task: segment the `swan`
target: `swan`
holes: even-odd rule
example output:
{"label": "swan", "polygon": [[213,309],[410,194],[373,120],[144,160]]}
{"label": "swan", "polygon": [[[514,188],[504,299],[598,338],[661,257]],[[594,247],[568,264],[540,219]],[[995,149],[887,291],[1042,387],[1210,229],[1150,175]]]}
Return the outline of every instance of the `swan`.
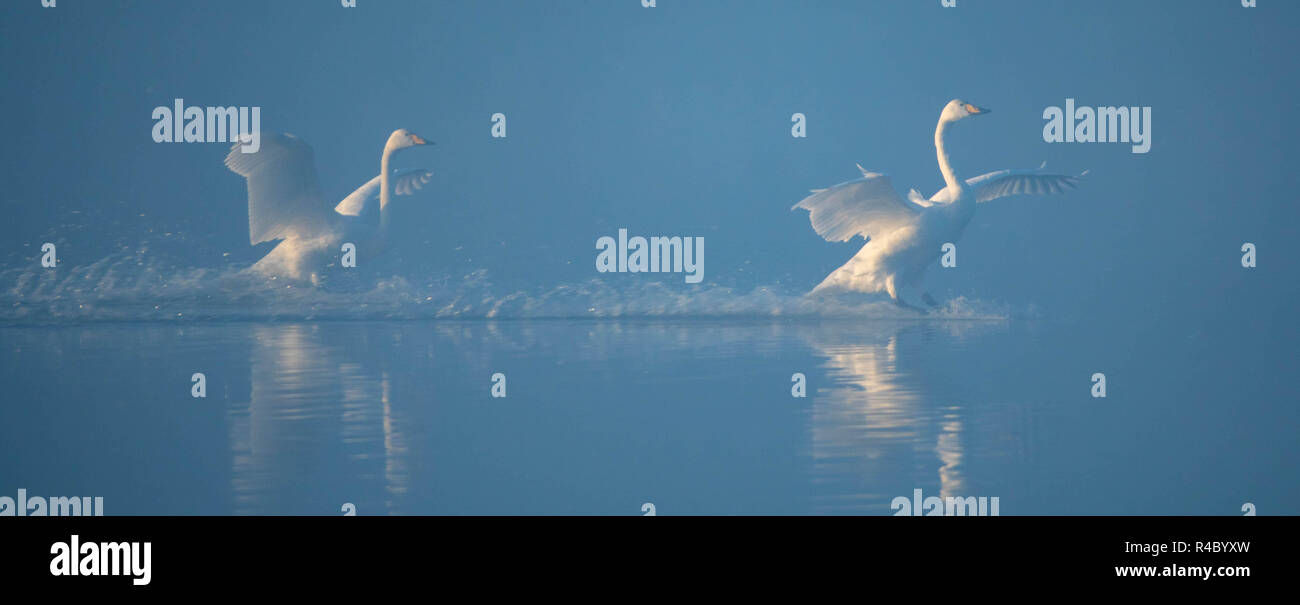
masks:
{"label": "swan", "polygon": [[[263,134],[260,149],[253,153],[242,153],[239,142],[234,144],[224,162],[227,167],[247,180],[250,245],[280,239],[280,243],[249,269],[265,277],[320,283],[318,271],[338,259],[344,242],[355,244],[359,263],[384,251],[390,218],[390,202],[393,194],[409,195],[429,182],[432,172],[420,169],[396,174],[390,168],[391,157],[400,150],[434,143],[404,129],[397,129],[390,135],[382,153],[380,173],[330,209],[320,188],[312,149],[305,141],[291,134]],[[378,197],[378,210],[373,202]]]}
{"label": "swan", "polygon": [[[807,209],[813,229],[827,241],[846,242],[859,234],[867,240],[853,258],[826,277],[809,295],[849,291],[868,292],[884,291],[900,306],[920,310],[899,297],[901,286],[917,286],[926,268],[942,255],[942,245],[957,241],[974,214],[977,204],[1013,195],[1055,194],[1076,186],[1085,172],[1077,176],[1042,173],[1044,165],[1035,170],[1000,170],[965,180],[960,179],[954,170],[945,149],[945,139],[951,125],[970,116],[986,114],[991,111],[955,98],[943,108],[935,133],[935,143],[939,167],[946,186],[928,199],[912,188],[906,200],[897,194],[888,176],[858,167],[862,177],[824,189],[817,189],[790,209]],[[938,303],[926,291],[921,297],[929,307],[939,307]]]}

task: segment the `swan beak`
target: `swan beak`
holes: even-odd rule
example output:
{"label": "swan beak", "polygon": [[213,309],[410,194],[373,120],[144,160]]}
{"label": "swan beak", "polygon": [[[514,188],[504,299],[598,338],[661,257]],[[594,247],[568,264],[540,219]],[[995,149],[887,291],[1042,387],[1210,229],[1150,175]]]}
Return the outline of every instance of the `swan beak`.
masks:
{"label": "swan beak", "polygon": [[433,143],[417,135],[412,134],[411,137],[412,141],[417,145],[433,145]]}
{"label": "swan beak", "polygon": [[980,107],[969,104],[967,104],[966,108],[969,113],[973,115],[989,113],[992,111],[989,109]]}

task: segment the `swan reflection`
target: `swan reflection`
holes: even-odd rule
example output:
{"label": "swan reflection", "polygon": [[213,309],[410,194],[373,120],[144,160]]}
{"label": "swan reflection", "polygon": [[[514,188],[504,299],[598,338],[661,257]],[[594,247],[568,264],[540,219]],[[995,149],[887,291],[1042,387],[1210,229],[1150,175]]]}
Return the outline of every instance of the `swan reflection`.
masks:
{"label": "swan reflection", "polygon": [[[325,336],[320,326],[298,325],[260,325],[249,327],[249,396],[247,402],[235,402],[228,408],[233,469],[233,489],[237,513],[333,514],[343,502],[355,502],[363,515],[398,511],[399,497],[406,492],[408,448],[400,411],[393,407],[390,374],[360,360],[370,357],[349,338],[346,346]],[[345,476],[354,486],[341,490],[336,480]],[[309,501],[311,510],[301,510],[301,499]]]}
{"label": "swan reflection", "polygon": [[[337,514],[343,502],[355,503],[358,515],[452,513],[635,513],[646,500],[674,513],[794,512],[891,514],[890,499],[919,489],[945,498],[985,495],[991,484],[970,465],[1016,455],[1016,431],[1005,405],[980,403],[970,360],[981,353],[976,335],[1003,329],[997,322],[593,322],[328,323],[247,326],[247,396],[231,398],[227,411],[232,459],[232,488],[236,513]],[[788,377],[797,370],[808,373],[808,397],[791,405]],[[492,399],[489,377],[499,371],[509,376],[509,398]]]}
{"label": "swan reflection", "polygon": [[946,364],[929,353],[936,349],[926,341],[941,340],[958,351],[972,334],[999,329],[1001,322],[953,322],[949,323],[898,324],[882,323],[836,324],[805,332],[804,339],[824,361],[823,367],[829,386],[819,389],[812,403],[811,424],[814,481],[820,484],[816,505],[817,512],[890,514],[889,502],[894,496],[909,495],[919,486],[944,498],[971,495],[966,467],[966,405],[961,392],[950,388],[961,381],[956,364]]}

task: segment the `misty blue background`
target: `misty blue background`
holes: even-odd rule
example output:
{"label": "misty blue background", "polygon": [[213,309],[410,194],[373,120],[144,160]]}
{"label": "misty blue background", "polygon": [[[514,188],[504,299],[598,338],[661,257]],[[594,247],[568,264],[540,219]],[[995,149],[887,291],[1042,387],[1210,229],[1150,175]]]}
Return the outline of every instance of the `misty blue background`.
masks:
{"label": "misty blue background", "polygon": [[[894,327],[868,331],[873,348],[894,339],[920,342],[914,367],[953,369],[927,378],[896,364],[889,370],[932,389],[913,419],[941,433],[932,415],[973,384],[986,384],[963,402],[1052,400],[1079,414],[1064,385],[1102,370],[1111,378],[1109,405],[1136,415],[1054,419],[1080,427],[1042,467],[1017,475],[1005,466],[971,495],[1004,494],[1003,505],[1043,477],[1090,477],[1086,507],[1075,510],[1044,494],[1020,512],[1233,512],[1241,492],[1265,493],[1295,513],[1295,369],[1297,176],[1292,153],[1300,95],[1295,82],[1300,4],[1265,0],[1251,10],[1234,1],[961,1],[956,9],[932,0],[817,2],[661,2],[649,10],[636,1],[474,2],[363,1],[350,10],[330,1],[116,2],[61,0],[55,10],[27,0],[0,5],[0,108],[7,141],[0,149],[0,243],[6,281],[37,267],[40,243],[58,242],[62,265],[74,268],[140,242],[191,267],[244,268],[271,248],[248,246],[245,183],[222,165],[226,144],[155,144],[151,110],[181,97],[188,105],[261,106],[263,129],[296,133],[313,145],[324,191],[337,200],[377,173],[382,144],[393,128],[406,127],[438,143],[397,157],[395,167],[432,167],[433,187],[397,208],[402,268],[408,275],[454,283],[477,271],[506,293],[599,279],[616,290],[653,280],[689,297],[680,275],[602,275],[594,272],[595,240],[625,226],[632,234],[706,237],[705,288],[768,289],[793,296],[810,289],[861,245],[826,243],[791,206],[811,189],[854,178],[856,162],[930,195],[941,186],[931,137],[941,106],[956,96],[994,111],[958,125],[950,152],[960,175],[1036,166],[1089,175],[1079,189],[1057,197],[1004,199],[981,207],[959,244],[959,269],[929,272],[925,283],[940,300],[961,297],[1052,324],[1044,340],[1022,325],[959,338],[934,327],[904,338]],[[84,394],[49,386],[112,355],[56,328],[42,336],[17,328],[6,333],[6,442],[15,450],[72,429],[21,405],[91,405]],[[1133,155],[1128,144],[1045,144],[1043,107],[1079,104],[1152,106],[1152,151]],[[81,494],[71,477],[79,457],[19,463],[11,450],[0,467],[0,495],[15,485]],[[651,362],[619,358],[591,370],[603,377],[670,373],[679,340],[647,344]],[[175,344],[147,329],[104,337],[144,348],[130,365],[142,386]],[[144,502],[104,486],[131,512],[301,511],[276,499],[261,507]],[[246,372],[254,334],[234,328],[207,336],[231,376]],[[746,509],[710,499],[679,512],[804,512],[821,509],[783,492]],[[776,396],[787,392],[789,372],[813,367],[829,355],[819,340],[794,337],[804,358],[770,364]],[[764,367],[756,345],[787,340],[741,333],[725,353],[726,367]],[[724,427],[742,417],[743,396],[711,382],[696,397],[723,405],[711,419]],[[491,506],[491,490],[459,507],[389,506],[395,512],[528,512],[530,507]],[[360,362],[417,377],[423,366],[362,348]],[[566,355],[585,356],[581,324],[552,334]],[[1090,442],[1125,444],[1103,465],[1069,447]],[[623,506],[594,499],[541,510],[621,511]],[[772,480],[771,459],[750,459],[751,489]],[[348,336],[360,343],[404,329],[362,326]],[[909,493],[918,482],[906,474],[875,498]],[[775,421],[753,439],[799,440]],[[508,115],[508,139],[490,138],[491,114]],[[1240,267],[1242,242],[1258,245],[1259,267]],[[808,138],[790,137],[790,115],[808,116]],[[540,351],[523,366],[542,369],[551,357]],[[1175,506],[1158,495],[1179,490],[1189,500]],[[169,370],[186,377],[196,363],[177,363]],[[477,372],[462,392],[483,392]],[[777,483],[798,492],[793,470]],[[1138,490],[1142,505],[1114,498]],[[671,392],[650,390],[646,406]],[[493,340],[467,336],[486,352]]]}
{"label": "misty blue background", "polygon": [[[324,190],[336,200],[378,172],[378,154],[390,130],[403,126],[437,141],[436,149],[411,151],[396,162],[436,170],[435,193],[406,205],[402,227],[419,233],[419,256],[446,273],[483,268],[504,280],[568,281],[593,277],[594,240],[626,226],[633,234],[705,235],[708,282],[809,288],[853,254],[858,245],[820,242],[803,213],[787,211],[807,190],[855,177],[854,163],[891,174],[898,188],[939,189],[931,135],[940,108],[954,96],[992,108],[993,115],[963,123],[954,138],[953,161],[967,177],[1002,168],[1047,166],[1064,172],[1092,171],[1085,187],[1064,197],[1008,200],[982,208],[961,242],[961,270],[927,277],[937,292],[1041,305],[1063,315],[1127,314],[1157,308],[1181,318],[1280,315],[1297,290],[1284,234],[1294,233],[1296,176],[1285,146],[1296,133],[1295,26],[1300,7],[1277,2],[1246,10],[1236,2],[974,2],[946,10],[934,2],[665,2],[650,10],[634,2],[367,2],[348,10],[329,2],[63,2],[56,10],[14,1],[0,9],[8,144],[0,148],[8,213],[0,232],[10,245],[33,243],[77,208],[137,224],[209,237],[195,263],[219,263],[221,251],[252,261],[262,252],[248,250],[243,180],[221,166],[225,144],[154,144],[150,111],[179,97],[193,104],[262,106],[262,127],[296,133],[314,145]],[[1150,154],[1134,155],[1122,144],[1047,144],[1041,138],[1043,108],[1069,97],[1087,105],[1152,105],[1154,143]],[[1261,265],[1252,273],[1239,270],[1240,244],[1257,243]],[[507,113],[509,138],[491,139],[489,117]],[[808,115],[808,139],[790,137],[790,114]],[[64,262],[83,260],[70,248]],[[114,234],[91,229],[91,240]]]}

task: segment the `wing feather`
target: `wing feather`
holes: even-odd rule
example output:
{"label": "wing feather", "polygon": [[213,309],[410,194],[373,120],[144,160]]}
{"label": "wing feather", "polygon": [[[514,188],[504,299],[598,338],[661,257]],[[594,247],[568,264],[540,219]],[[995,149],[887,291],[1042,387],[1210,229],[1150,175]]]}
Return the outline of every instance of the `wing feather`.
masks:
{"label": "wing feather", "polygon": [[[377,202],[380,196],[380,189],[381,177],[377,175],[345,198],[335,206],[334,211],[343,215],[360,216],[368,210],[378,208],[373,202]],[[394,193],[398,195],[411,195],[425,186],[432,178],[432,171],[421,169],[415,169],[392,176]]]}
{"label": "wing feather", "polygon": [[398,195],[412,195],[417,191],[423,188],[432,178],[433,172],[425,169],[417,169],[402,173],[397,175],[394,184],[394,192]]}
{"label": "wing feather", "polygon": [[1038,170],[1000,170],[969,179],[965,182],[975,193],[978,202],[985,202],[1014,195],[1038,195],[1057,194],[1076,187],[1080,179],[1086,172],[1077,176],[1043,173]]}
{"label": "wing feather", "polygon": [[901,198],[894,189],[888,176],[863,170],[864,176],[826,189],[816,191],[791,208],[802,208],[808,210],[811,223],[815,231],[828,241],[839,242],[848,241],[858,234],[865,238],[876,237],[912,223],[919,211],[919,207]]}
{"label": "wing feather", "polygon": [[293,134],[263,133],[259,150],[254,153],[242,153],[240,143],[234,144],[224,161],[227,168],[247,179],[250,244],[290,237],[318,234],[329,227],[329,208],[321,192],[311,147]]}

